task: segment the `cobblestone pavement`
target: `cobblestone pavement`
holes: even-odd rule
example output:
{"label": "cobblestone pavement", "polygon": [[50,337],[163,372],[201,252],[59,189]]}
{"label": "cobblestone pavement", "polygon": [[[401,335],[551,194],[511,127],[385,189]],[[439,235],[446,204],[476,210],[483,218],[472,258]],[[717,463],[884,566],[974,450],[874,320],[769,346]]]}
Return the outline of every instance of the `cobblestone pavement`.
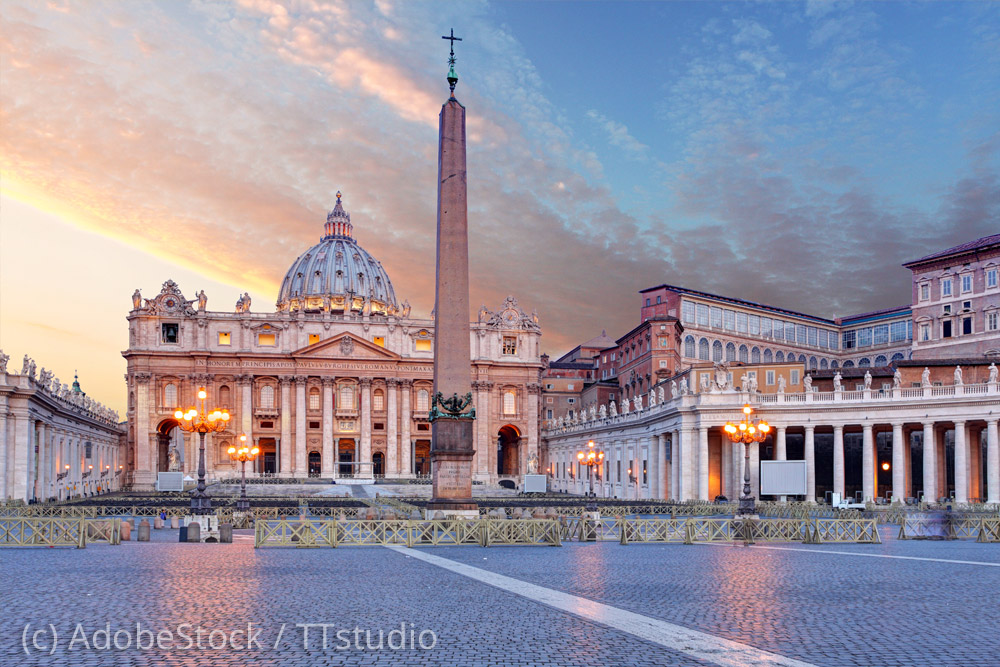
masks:
{"label": "cobblestone pavement", "polygon": [[[250,662],[265,665],[704,665],[687,653],[674,650],[384,548],[253,549],[250,533],[238,531],[234,545],[177,544],[177,531],[162,530],[150,544],[92,545],[85,549],[1,549],[0,665],[241,665]],[[761,546],[569,544],[561,548],[491,547],[425,548],[424,552],[818,665],[998,665],[996,591],[1000,589],[1000,567],[921,560],[853,556],[849,553],[1000,563],[1000,546],[962,542],[897,542],[884,530],[885,545],[775,545]],[[135,649],[137,622],[145,630],[174,632],[172,648]],[[214,648],[250,622],[260,634],[251,649]],[[105,627],[134,643],[128,650],[101,649]],[[390,650],[388,632],[403,626],[405,650]],[[180,648],[189,641],[176,634],[181,627],[194,641],[200,625],[203,650]],[[325,650],[320,627],[311,628],[306,649],[303,623],[330,623]],[[375,644],[382,629],[383,649],[364,649],[367,630]],[[58,633],[58,647],[50,654],[51,624]],[[354,647],[354,627],[360,628],[361,651]],[[245,635],[235,636],[238,647],[246,643]]]}

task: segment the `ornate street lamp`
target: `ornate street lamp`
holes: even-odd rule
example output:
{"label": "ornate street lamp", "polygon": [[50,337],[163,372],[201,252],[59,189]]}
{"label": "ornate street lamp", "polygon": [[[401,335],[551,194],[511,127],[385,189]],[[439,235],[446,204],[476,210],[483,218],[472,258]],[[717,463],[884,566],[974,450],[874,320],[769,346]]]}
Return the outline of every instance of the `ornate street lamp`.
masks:
{"label": "ornate street lamp", "polygon": [[241,445],[240,449],[233,446],[228,448],[228,454],[231,460],[240,462],[242,467],[241,474],[241,494],[236,506],[238,512],[245,512],[249,511],[249,502],[246,493],[246,479],[245,475],[246,465],[248,461],[254,461],[261,452],[257,446],[250,448],[246,446],[247,437],[244,433],[240,437]]}
{"label": "ornate street lamp", "polygon": [[198,474],[198,482],[196,490],[192,493],[191,510],[191,515],[206,515],[212,513],[211,500],[206,492],[205,436],[209,432],[223,432],[227,426],[230,416],[229,411],[216,409],[210,412],[206,412],[205,403],[207,396],[206,388],[202,387],[198,391],[198,398],[200,402],[201,411],[192,407],[185,411],[178,408],[174,413],[174,417],[179,421],[178,425],[183,431],[200,433],[200,440]]}
{"label": "ornate street lamp", "polygon": [[771,427],[764,421],[756,422],[751,422],[752,409],[748,403],[743,409],[744,417],[742,422],[735,424],[728,422],[724,425],[724,430],[728,438],[734,443],[742,443],[745,447],[745,467],[743,492],[739,500],[738,515],[755,515],[755,498],[751,495],[750,478],[750,464],[749,447],[751,443],[762,443],[766,438]]}
{"label": "ornate street lamp", "polygon": [[604,461],[604,451],[594,450],[595,444],[591,439],[587,444],[588,450],[582,450],[577,453],[577,458],[580,464],[587,466],[589,483],[589,494],[592,501],[584,508],[588,512],[594,512],[598,511],[595,499],[594,486],[594,478],[593,474],[595,466],[599,466]]}

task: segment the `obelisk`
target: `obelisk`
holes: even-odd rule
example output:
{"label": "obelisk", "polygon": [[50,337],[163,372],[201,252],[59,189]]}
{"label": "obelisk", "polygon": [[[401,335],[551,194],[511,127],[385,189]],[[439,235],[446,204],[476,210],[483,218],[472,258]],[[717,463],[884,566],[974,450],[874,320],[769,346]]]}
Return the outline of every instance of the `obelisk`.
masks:
{"label": "obelisk", "polygon": [[453,95],[457,79],[454,69],[454,36],[452,30],[451,45],[448,80],[452,93],[442,108],[439,118],[438,195],[434,367],[434,393],[430,418],[432,422],[431,462],[432,466],[432,498],[428,510],[443,510],[445,514],[477,513],[477,506],[472,500],[471,488],[475,410],[471,403],[470,333],[465,109]]}

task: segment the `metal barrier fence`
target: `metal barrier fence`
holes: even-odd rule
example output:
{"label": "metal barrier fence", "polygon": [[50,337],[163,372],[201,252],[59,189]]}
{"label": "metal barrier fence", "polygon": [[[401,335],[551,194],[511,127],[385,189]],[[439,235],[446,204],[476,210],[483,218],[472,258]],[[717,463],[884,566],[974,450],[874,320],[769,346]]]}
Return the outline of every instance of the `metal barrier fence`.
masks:
{"label": "metal barrier fence", "polygon": [[760,542],[799,542],[815,544],[828,542],[881,543],[876,522],[871,519],[767,519],[761,520],[737,518],[645,518],[603,517],[597,520],[574,517],[561,519],[562,540],[593,541],[617,541],[624,545],[635,543],[680,543],[689,544],[709,542],[743,542],[748,545]]}
{"label": "metal barrier fence", "polygon": [[404,545],[409,547],[420,546],[448,546],[471,545],[479,546],[508,545],[561,546],[559,521],[540,519],[504,520],[496,519],[439,519],[422,521],[416,520],[277,520],[263,519],[255,523],[255,547],[319,547]]}
{"label": "metal barrier fence", "polygon": [[40,547],[71,546],[85,549],[87,541],[87,529],[83,518],[18,517],[2,517],[0,521],[0,547]]}
{"label": "metal barrier fence", "polygon": [[986,516],[966,515],[956,515],[951,513],[929,514],[925,513],[908,517],[900,523],[900,528],[897,538],[902,540],[911,539],[970,539],[975,538],[981,542],[991,542],[1000,540],[990,538],[1000,525],[1000,519]]}
{"label": "metal barrier fence", "polygon": [[86,530],[86,543],[105,542],[112,545],[119,545],[121,542],[121,530],[122,518],[108,518],[104,519],[83,519]]}
{"label": "metal barrier fence", "polygon": [[981,524],[977,542],[985,542],[1000,543],[1000,519],[983,519]]}

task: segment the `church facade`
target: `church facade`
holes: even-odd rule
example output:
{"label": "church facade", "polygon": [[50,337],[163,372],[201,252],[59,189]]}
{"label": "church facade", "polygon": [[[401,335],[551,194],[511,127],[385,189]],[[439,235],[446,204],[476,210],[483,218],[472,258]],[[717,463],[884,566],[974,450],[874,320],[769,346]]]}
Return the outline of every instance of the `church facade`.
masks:
{"label": "church facade", "polygon": [[[400,302],[383,266],[354,240],[352,223],[338,195],[337,205],[329,214],[321,241],[298,257],[285,276],[273,312],[252,312],[249,293],[240,298],[233,312],[209,311],[203,290],[190,300],[168,279],[157,296],[144,300],[137,289],[130,314],[127,358],[128,414],[127,457],[128,479],[134,488],[153,488],[159,471],[179,470],[195,476],[198,456],[198,435],[181,432],[173,410],[194,406],[198,388],[207,389],[207,408],[227,408],[232,416],[227,431],[206,436],[206,464],[209,478],[233,477],[240,471],[225,452],[242,433],[262,450],[252,472],[283,478],[405,478],[430,474],[430,422],[435,334],[435,320],[411,317],[408,301]],[[473,401],[476,409],[474,479],[487,484],[521,476],[539,454],[540,330],[537,315],[525,313],[510,296],[496,309],[481,308],[470,332]]]}

